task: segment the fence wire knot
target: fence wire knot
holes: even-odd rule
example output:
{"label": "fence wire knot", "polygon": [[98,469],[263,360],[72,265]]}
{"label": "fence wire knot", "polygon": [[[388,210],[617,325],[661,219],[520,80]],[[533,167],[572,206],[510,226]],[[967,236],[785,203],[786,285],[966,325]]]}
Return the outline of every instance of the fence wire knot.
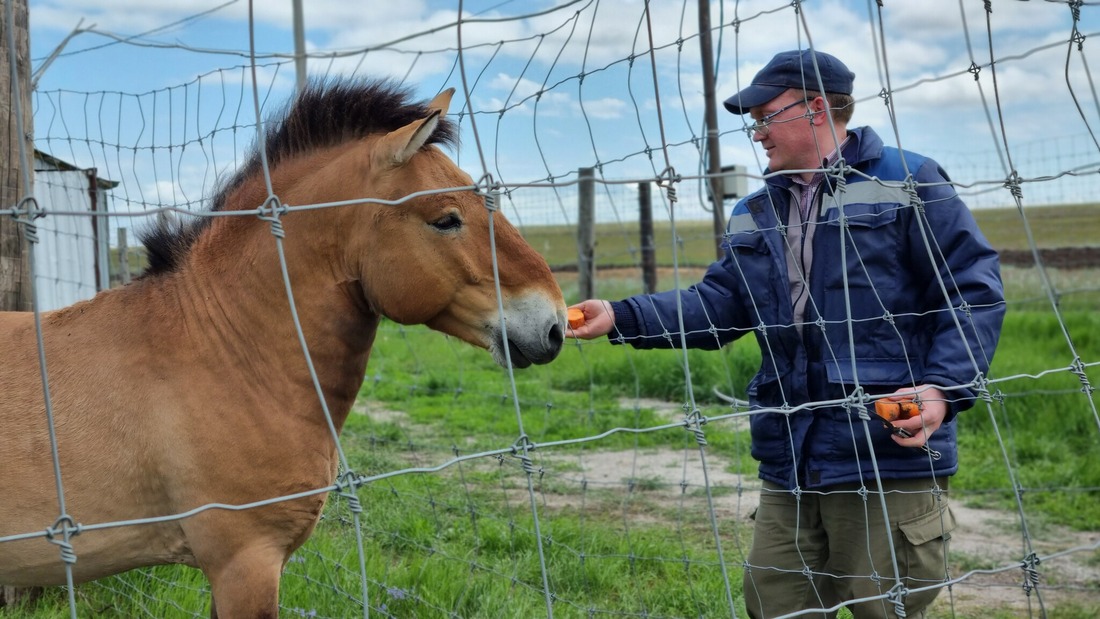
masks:
{"label": "fence wire knot", "polygon": [[977,372],[973,381],[972,384],[977,396],[983,401],[988,403],[992,403],[994,399],[989,389],[989,381],[982,372]]}
{"label": "fence wire knot", "polygon": [[831,180],[835,187],[835,194],[842,194],[846,191],[847,179],[847,175],[852,171],[850,166],[846,162],[842,156],[836,162],[823,170],[827,178]]}
{"label": "fence wire knot", "polygon": [[522,468],[527,475],[533,475],[540,474],[539,469],[534,464],[531,458],[525,453],[518,453],[514,455],[520,460]]}
{"label": "fence wire knot", "polygon": [[908,203],[918,214],[924,212],[924,200],[920,197],[918,184],[911,174],[906,179],[902,188],[907,195],[909,199]]}
{"label": "fence wire knot", "polygon": [[67,514],[61,514],[53,525],[46,530],[46,537],[49,542],[59,547],[61,556],[63,562],[70,565],[75,564],[77,560],[76,554],[70,541],[71,537],[80,534],[82,527],[74,523],[71,517]]}
{"label": "fence wire knot", "polygon": [[968,72],[972,74],[975,81],[979,81],[979,75],[981,70],[980,66],[973,62],[968,69]]}
{"label": "fence wire knot", "polygon": [[932,496],[939,500],[945,495],[945,491],[942,487],[938,485],[938,482],[934,480],[934,484],[930,492]]}
{"label": "fence wire knot", "polygon": [[674,194],[674,186],[682,180],[681,176],[675,171],[674,167],[670,166],[664,169],[657,177],[657,185],[666,189]]}
{"label": "fence wire knot", "polygon": [[486,172],[478,181],[475,191],[476,194],[484,198],[485,209],[492,213],[500,210],[498,197],[501,189],[501,184],[495,180],[491,173]]}
{"label": "fence wire knot", "polygon": [[1004,183],[1004,187],[1008,189],[1013,197],[1017,200],[1022,200],[1022,194],[1021,179],[1017,171],[1013,170]]}
{"label": "fence wire knot", "polygon": [[685,427],[693,434],[697,443],[701,446],[705,446],[708,444],[705,433],[701,427],[707,423],[706,417],[702,415],[700,409],[696,408],[686,415],[684,423]]}
{"label": "fence wire knot", "polygon": [[534,464],[528,453],[536,448],[526,434],[521,434],[511,447],[512,455],[519,459],[523,469],[528,475],[541,474],[541,472]]}
{"label": "fence wire knot", "polygon": [[38,204],[36,197],[32,195],[21,199],[12,212],[12,216],[18,221],[22,221],[19,216],[24,214],[31,220],[33,220],[45,217],[45,213]]}
{"label": "fence wire knot", "polygon": [[16,224],[22,225],[25,240],[30,244],[35,244],[39,242],[39,238],[37,232],[37,226],[34,221],[45,216],[45,214],[39,206],[34,196],[28,196],[23,198],[12,212],[13,218]]}
{"label": "fence wire knot", "polygon": [[900,619],[904,619],[907,615],[905,608],[904,599],[909,594],[908,590],[903,584],[899,582],[892,587],[887,594],[887,600],[893,604],[896,616]]}
{"label": "fence wire knot", "polygon": [[363,511],[362,506],[356,491],[361,484],[360,478],[354,471],[348,470],[341,474],[338,478],[336,484],[339,491],[339,496],[347,500],[349,508],[353,513],[358,514]]}
{"label": "fence wire knot", "polygon": [[1081,391],[1087,395],[1091,395],[1096,389],[1092,386],[1086,372],[1086,366],[1079,355],[1074,359],[1069,368],[1070,372],[1076,376],[1082,385]]}
{"label": "fence wire knot", "polygon": [[849,397],[842,403],[842,407],[846,409],[851,409],[855,410],[857,417],[862,420],[866,421],[870,419],[865,402],[869,401],[869,397],[865,392],[862,386],[859,386],[854,389]]}
{"label": "fence wire knot", "polygon": [[1039,557],[1034,552],[1030,552],[1021,563],[1021,568],[1023,569],[1025,576],[1023,587],[1026,595],[1030,596],[1032,590],[1039,586],[1040,575],[1037,568],[1041,561]]}
{"label": "fence wire knot", "polygon": [[32,220],[18,220],[17,218],[16,222],[23,225],[23,231],[26,242],[31,245],[37,244],[39,242],[39,238],[37,234],[37,228],[36,224],[32,223]]}
{"label": "fence wire knot", "polygon": [[1086,36],[1079,31],[1075,27],[1070,39],[1071,43],[1076,45],[1079,52],[1083,52],[1083,44],[1086,38]]}
{"label": "fence wire knot", "polygon": [[279,239],[285,238],[285,231],[281,222],[281,216],[288,211],[276,195],[273,194],[268,196],[264,203],[258,208],[258,218],[262,221],[267,221],[270,225],[272,235]]}

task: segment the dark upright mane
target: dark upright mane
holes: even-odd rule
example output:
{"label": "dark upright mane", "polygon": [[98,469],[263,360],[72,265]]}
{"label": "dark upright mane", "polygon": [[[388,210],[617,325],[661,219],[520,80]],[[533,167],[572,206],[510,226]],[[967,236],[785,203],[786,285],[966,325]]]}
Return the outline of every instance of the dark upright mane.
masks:
{"label": "dark upright mane", "polygon": [[[373,134],[390,132],[429,115],[430,111],[424,103],[411,101],[411,90],[388,80],[349,79],[345,80],[314,80],[274,117],[268,120],[264,140],[269,168],[274,170],[280,163],[316,149],[332,146]],[[176,271],[196,240],[210,224],[212,217],[199,217],[185,223],[161,218],[157,225],[141,233],[140,238],[147,250],[148,265],[143,276]],[[223,184],[212,199],[210,210],[222,210],[228,195],[254,175],[262,173],[260,150],[254,145],[246,163]],[[455,145],[457,141],[457,128],[452,122],[443,119],[427,143]]]}

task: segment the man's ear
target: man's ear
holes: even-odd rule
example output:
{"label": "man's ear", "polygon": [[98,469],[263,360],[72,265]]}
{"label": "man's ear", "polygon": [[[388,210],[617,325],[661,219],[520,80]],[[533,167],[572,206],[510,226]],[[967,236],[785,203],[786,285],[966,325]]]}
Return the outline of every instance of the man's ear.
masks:
{"label": "man's ear", "polygon": [[807,103],[809,108],[814,114],[811,119],[812,124],[817,125],[824,124],[831,121],[831,114],[826,100],[824,96],[818,96]]}

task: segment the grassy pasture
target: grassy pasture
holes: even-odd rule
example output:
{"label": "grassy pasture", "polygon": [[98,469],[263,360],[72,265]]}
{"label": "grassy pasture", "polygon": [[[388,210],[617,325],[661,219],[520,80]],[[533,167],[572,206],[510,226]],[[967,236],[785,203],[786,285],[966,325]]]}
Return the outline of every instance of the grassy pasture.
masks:
{"label": "grassy pasture", "polygon": [[[746,339],[717,352],[633,351],[599,342],[571,343],[555,363],[514,373],[516,384],[482,352],[421,328],[400,328],[388,322],[380,332],[360,399],[341,439],[354,471],[377,478],[359,489],[369,605],[372,617],[545,617],[547,584],[553,593],[554,617],[629,616],[729,616],[728,598],[742,618],[741,567],[751,536],[748,496],[756,485],[744,417],[717,419],[702,426],[709,481],[701,481],[697,436],[676,425],[692,402],[709,419],[732,412],[712,392],[742,394],[760,359],[754,342]],[[991,374],[998,389],[994,401],[981,404],[959,417],[960,471],[951,483],[954,502],[1007,515],[1002,545],[1020,546],[1018,511],[1022,509],[1034,540],[1053,543],[1069,532],[1100,532],[1100,425],[1095,414],[1097,395],[1083,392],[1079,376],[1070,371],[1076,356],[1087,363],[1100,363],[1100,267],[1047,273],[1057,290],[1064,323],[1056,320],[1033,267],[1003,270],[1011,307]],[[357,542],[347,501],[334,496],[315,535],[288,563],[281,596],[283,617],[347,617],[358,613],[362,597]],[[78,614],[82,617],[190,617],[208,614],[208,587],[197,570],[162,566],[78,587]],[[1076,619],[1100,615],[1100,593],[1095,580],[1072,580],[1054,565],[1043,568],[1049,616]],[[1022,598],[1017,570],[1004,577],[1012,582],[976,602],[957,594],[955,617],[1019,617],[1009,600]],[[1039,243],[1061,244],[1059,235],[1039,231],[1056,218],[1066,236],[1089,230],[1078,242],[1100,239],[1100,221],[1088,210],[1046,211],[1031,220]],[[680,285],[692,283],[711,259],[706,224],[693,236],[681,226],[684,252]],[[573,232],[531,229],[527,238],[555,264],[576,264]],[[36,604],[0,611],[3,619],[69,617],[66,597],[56,588]],[[614,298],[639,292],[641,275],[633,268],[600,271],[599,295]],[[990,239],[1008,239],[1019,226],[1012,213],[978,212],[979,220]],[[951,574],[1005,565],[989,552],[951,554]],[[600,252],[629,254],[626,236],[600,235]],[[598,441],[564,444],[523,453],[521,437],[537,445],[603,435]],[[1100,569],[1100,550],[1075,554],[1086,568]],[[559,274],[568,301],[576,301],[575,274]],[[1091,386],[1100,385],[1100,367],[1082,369]],[[662,271],[661,287],[673,286],[672,272]],[[684,383],[686,357],[692,384]]]}

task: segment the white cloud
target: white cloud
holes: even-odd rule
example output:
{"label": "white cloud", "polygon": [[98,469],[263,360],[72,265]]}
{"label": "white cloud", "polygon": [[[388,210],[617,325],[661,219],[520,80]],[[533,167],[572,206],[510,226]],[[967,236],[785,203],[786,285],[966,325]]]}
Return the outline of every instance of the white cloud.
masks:
{"label": "white cloud", "polygon": [[[643,150],[660,146],[649,46],[652,31],[664,127],[669,143],[685,142],[699,132],[704,100],[695,3],[618,0],[569,4],[556,0],[501,4],[487,0],[464,3],[468,14],[461,30],[466,76],[484,145],[513,181],[509,165],[561,175],[595,158],[607,162],[625,158],[603,170],[608,177],[629,176],[650,163]],[[777,50],[811,46],[840,56],[856,74],[857,122],[891,133],[887,109],[878,97],[888,73],[903,143],[918,149],[986,147],[990,133],[978,88],[966,70],[972,59],[988,63],[986,16],[981,2],[965,2],[967,31],[956,0],[887,1],[881,8],[863,0],[817,0],[803,4],[797,14],[786,0],[729,0],[711,3],[715,51],[721,51],[715,89],[719,102],[745,86]],[[352,3],[341,0],[312,0],[304,3],[309,51],[325,57],[310,58],[311,73],[406,77],[425,97],[446,86],[458,86],[463,105],[458,58],[457,3],[446,0]],[[990,18],[997,69],[997,91],[1010,136],[1043,135],[1044,130],[1082,133],[1084,126],[1071,102],[1064,74],[1067,45],[1013,59],[1052,41],[1065,41],[1071,29],[1070,12],[1064,2],[995,2]],[[224,97],[236,105],[247,59],[167,50],[150,70],[147,50],[117,45],[119,56],[71,69],[76,58],[61,59],[50,69],[51,87],[74,82],[91,91],[99,88],[141,93],[192,82],[195,76],[216,71],[201,84],[204,99]],[[149,30],[217,6],[223,0],[31,0],[32,41],[60,40],[82,16],[102,29],[127,34]],[[248,49],[247,2],[239,1],[204,18],[152,35],[157,41],[236,50]],[[256,2],[257,44],[261,51],[291,52],[291,2]],[[294,69],[290,62],[260,69],[263,94],[274,106],[293,90]],[[723,160],[752,163],[755,155],[743,133],[723,137]],[[1091,87],[1075,51],[1069,77],[1079,96],[1091,97]],[[1082,31],[1096,32],[1099,10],[1084,5]],[[741,119],[725,112],[719,105],[720,128],[727,132],[741,126]],[[987,66],[980,74],[988,105],[993,102],[993,72]],[[522,11],[547,14],[523,19],[505,19]],[[111,67],[98,77],[88,67]],[[248,97],[243,118],[249,120],[251,101]],[[86,46],[82,37],[70,49]]]}
{"label": "white cloud", "polygon": [[606,97],[590,101],[584,101],[583,108],[586,115],[591,118],[604,120],[621,118],[624,111],[627,107],[626,103],[620,99],[608,97]]}

